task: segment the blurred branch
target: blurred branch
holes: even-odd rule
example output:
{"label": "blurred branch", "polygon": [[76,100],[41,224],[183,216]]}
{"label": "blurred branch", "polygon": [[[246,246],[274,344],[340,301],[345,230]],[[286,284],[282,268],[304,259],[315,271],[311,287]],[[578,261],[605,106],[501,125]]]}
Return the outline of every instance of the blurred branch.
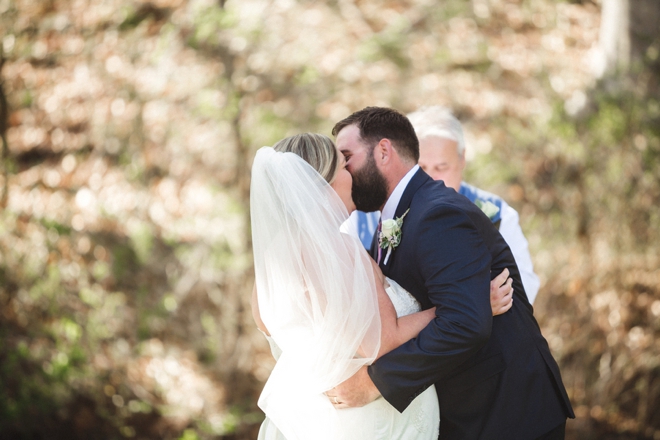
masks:
{"label": "blurred branch", "polygon": [[240,199],[247,214],[248,225],[249,223],[249,202],[250,170],[248,152],[248,147],[243,140],[241,124],[241,118],[243,114],[242,108],[243,106],[243,95],[239,91],[238,100],[238,109],[231,122],[233,136],[236,144],[236,170],[235,183],[239,191]]}
{"label": "blurred branch", "polygon": [[8,127],[8,117],[9,112],[8,103],[4,91],[4,82],[2,78],[2,71],[5,61],[4,52],[2,47],[0,44],[0,136],[2,143],[2,148],[0,154],[0,162],[2,169],[2,173],[4,176],[4,182],[2,191],[2,195],[0,199],[0,207],[5,208],[7,203],[8,195],[9,167],[8,162],[8,146],[6,134]]}

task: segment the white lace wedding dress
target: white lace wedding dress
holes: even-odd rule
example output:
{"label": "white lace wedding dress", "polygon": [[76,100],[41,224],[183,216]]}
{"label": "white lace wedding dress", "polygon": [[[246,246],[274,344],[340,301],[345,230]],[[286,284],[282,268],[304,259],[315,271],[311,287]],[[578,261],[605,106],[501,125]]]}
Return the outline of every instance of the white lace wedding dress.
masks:
{"label": "white lace wedding dress", "polygon": [[[435,388],[432,386],[416,397],[404,412],[400,413],[384,399],[380,398],[364,407],[348,409],[336,410],[339,435],[335,439],[340,440],[437,440],[439,429],[439,409]],[[412,295],[391,279],[387,279],[386,291],[396,310],[398,317],[404,316],[420,311],[421,307]],[[280,432],[272,421],[266,418],[262,425],[259,433],[258,440],[287,440]],[[282,352],[273,339],[267,336],[274,357],[278,359]]]}

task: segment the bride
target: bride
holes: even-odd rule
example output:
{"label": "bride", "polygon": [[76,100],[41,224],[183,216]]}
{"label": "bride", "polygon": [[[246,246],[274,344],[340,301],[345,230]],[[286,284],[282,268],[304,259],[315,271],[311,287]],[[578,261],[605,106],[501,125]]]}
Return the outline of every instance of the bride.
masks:
{"label": "bride", "polygon": [[[259,432],[259,440],[359,439],[364,440],[380,439],[433,440],[438,438],[439,414],[437,397],[433,386],[420,393],[404,412],[400,413],[382,398],[360,408],[337,410],[324,393],[353,375],[358,369],[417,335],[435,316],[435,308],[422,311],[416,300],[393,280],[386,279],[357,238],[340,232],[340,228],[355,208],[351,196],[352,177],[345,167],[345,160],[329,137],[306,133],[280,140],[273,148],[265,147],[257,151],[252,170],[251,197],[251,219],[256,282],[253,297],[253,314],[258,327],[266,335],[277,362],[257,403],[267,416]],[[491,300],[495,314],[504,313],[511,305],[511,288],[506,270],[491,282]]]}

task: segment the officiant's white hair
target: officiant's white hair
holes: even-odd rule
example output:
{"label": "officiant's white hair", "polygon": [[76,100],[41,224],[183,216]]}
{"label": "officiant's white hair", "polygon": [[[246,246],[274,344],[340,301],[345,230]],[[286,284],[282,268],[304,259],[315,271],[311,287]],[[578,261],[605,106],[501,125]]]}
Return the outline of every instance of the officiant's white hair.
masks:
{"label": "officiant's white hair", "polygon": [[438,137],[455,141],[457,144],[457,152],[462,155],[465,150],[465,144],[462,126],[460,122],[447,107],[439,106],[425,106],[412,113],[407,115],[414,128],[417,136],[420,141],[429,137]]}
{"label": "officiant's white hair", "polygon": [[273,147],[274,151],[285,152],[291,152],[299,156],[308,163],[330,184],[332,184],[336,176],[340,164],[340,160],[338,152],[332,140],[328,137],[320,134],[310,133],[303,133],[285,138],[277,142]]}

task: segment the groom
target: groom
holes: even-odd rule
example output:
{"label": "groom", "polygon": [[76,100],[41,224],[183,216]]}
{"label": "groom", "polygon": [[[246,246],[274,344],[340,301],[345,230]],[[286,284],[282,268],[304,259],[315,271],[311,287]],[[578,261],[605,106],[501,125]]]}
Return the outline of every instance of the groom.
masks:
{"label": "groom", "polygon": [[[358,209],[367,212],[381,209],[383,222],[389,219],[402,219],[399,245],[379,250],[377,238],[372,245],[372,255],[378,262],[385,275],[393,279],[416,297],[424,309],[436,306],[436,317],[417,337],[378,359],[373,365],[361,369],[355,376],[326,393],[336,408],[363,406],[381,395],[399,411],[403,411],[415,397],[434,383],[439,398],[441,419],[440,436],[442,440],[497,439],[563,439],[566,419],[574,415],[556,363],[532,313],[511,251],[495,227],[476,205],[438,181],[434,181],[418,167],[419,145],[413,127],[405,116],[393,109],[368,107],[338,122],[333,129],[337,146],[346,158],[347,167],[353,178],[353,199]],[[489,280],[507,267],[514,281],[515,300],[511,311],[493,318],[489,300]]]}

